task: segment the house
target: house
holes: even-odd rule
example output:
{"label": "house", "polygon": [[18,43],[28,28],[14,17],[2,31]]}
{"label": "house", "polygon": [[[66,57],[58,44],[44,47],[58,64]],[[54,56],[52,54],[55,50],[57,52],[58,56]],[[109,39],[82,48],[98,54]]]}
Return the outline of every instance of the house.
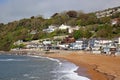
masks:
{"label": "house", "polygon": [[79,43],[82,44],[83,42],[83,40],[81,39],[79,39],[75,41],[75,43]]}
{"label": "house", "polygon": [[34,43],[30,43],[26,45],[26,49],[39,49],[43,47],[43,45],[42,44]]}
{"label": "house", "polygon": [[57,46],[61,49],[67,50],[69,46],[68,44],[60,44]]}
{"label": "house", "polygon": [[15,42],[14,41],[14,45],[19,45],[23,43],[23,40],[19,40]]}
{"label": "house", "polygon": [[67,37],[60,42],[63,44],[67,44],[75,42],[75,39],[73,37],[69,36]]}
{"label": "house", "polygon": [[91,39],[89,39],[88,44],[89,49],[90,48],[94,47],[95,41],[97,39],[93,38]]}
{"label": "house", "polygon": [[75,50],[82,50],[82,44],[78,43],[71,43],[69,46],[70,49]]}
{"label": "house", "polygon": [[32,48],[37,48],[38,45],[31,43],[27,45],[26,46],[27,49],[32,49],[30,48],[34,49]]}
{"label": "house", "polygon": [[30,31],[30,34],[36,34],[37,32],[37,30],[34,30]]}
{"label": "house", "polygon": [[34,43],[39,44],[39,40],[32,40],[31,43]]}
{"label": "house", "polygon": [[78,26],[74,26],[76,27],[72,27],[68,28],[68,33],[71,33],[75,31],[75,30],[79,30],[80,27]]}
{"label": "house", "polygon": [[110,48],[108,47],[103,47],[102,51],[101,52],[101,53],[108,54],[109,54],[110,50]]}
{"label": "house", "polygon": [[63,24],[58,28],[61,30],[69,29],[71,27]]}
{"label": "house", "polygon": [[114,18],[116,19],[112,19],[111,22],[112,25],[120,25],[120,18]]}
{"label": "house", "polygon": [[68,49],[69,48],[69,44],[73,43],[74,41],[75,43],[75,39],[73,37],[69,36],[67,37],[65,37],[61,42],[61,44],[57,45],[62,49]]}
{"label": "house", "polygon": [[110,48],[113,44],[113,41],[112,40],[100,39],[91,39],[89,42],[89,47],[91,48],[92,52],[92,53],[99,54],[103,52],[108,53],[109,49],[109,46]]}
{"label": "house", "polygon": [[62,36],[54,36],[53,38],[54,40],[58,39],[62,40],[67,37],[68,37],[68,35],[64,35]]}
{"label": "house", "polygon": [[120,36],[118,39],[118,43],[120,46]]}
{"label": "house", "polygon": [[120,11],[120,6],[118,7],[116,7],[107,9],[100,11],[95,12],[95,13],[98,19],[99,18],[111,16],[116,13],[119,13]]}
{"label": "house", "polygon": [[112,40],[109,40],[101,39],[99,40],[95,40],[95,42],[94,46],[104,47],[109,46],[111,46]]}
{"label": "house", "polygon": [[44,46],[45,45],[49,45],[53,43],[50,41],[43,41]]}
{"label": "house", "polygon": [[82,50],[83,48],[83,40],[79,40],[81,39],[77,40],[73,43],[72,42],[69,46],[70,49],[77,50]]}
{"label": "house", "polygon": [[58,28],[56,26],[50,25],[47,29],[43,29],[43,31],[49,33],[53,32]]}
{"label": "house", "polygon": [[94,40],[92,47],[91,46],[92,53],[96,54],[100,54],[101,52],[100,48],[101,50],[101,45],[99,40]]}

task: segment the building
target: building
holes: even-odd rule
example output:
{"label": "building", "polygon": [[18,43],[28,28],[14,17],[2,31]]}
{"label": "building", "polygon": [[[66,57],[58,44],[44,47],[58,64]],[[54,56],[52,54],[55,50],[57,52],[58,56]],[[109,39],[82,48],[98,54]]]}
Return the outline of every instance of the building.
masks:
{"label": "building", "polygon": [[95,40],[95,42],[94,47],[98,46],[99,47],[108,47],[112,46],[113,41],[111,40],[99,39],[101,40]]}
{"label": "building", "polygon": [[79,40],[81,39],[77,40],[73,43],[72,42],[69,46],[70,49],[77,50],[82,50],[83,48],[83,40]]}
{"label": "building", "polygon": [[112,26],[116,25],[120,25],[120,18],[116,18],[111,20],[111,25],[114,25]]}
{"label": "building", "polygon": [[81,28],[78,26],[74,26],[76,27],[72,27],[68,28],[68,33],[71,33],[75,31],[75,30],[79,30]]}
{"label": "building", "polygon": [[63,24],[58,28],[61,30],[63,30],[68,29],[68,33],[71,33],[75,30],[79,30],[80,27],[79,26],[71,27]]}
{"label": "building", "polygon": [[68,37],[68,35],[63,35],[65,36],[54,36],[53,38],[54,40],[57,39],[63,40],[65,37]]}
{"label": "building", "polygon": [[71,27],[63,24],[58,28],[61,30],[69,29]]}
{"label": "building", "polygon": [[19,40],[15,42],[14,41],[14,45],[19,45],[23,43],[23,40]]}
{"label": "building", "polygon": [[69,44],[75,42],[75,39],[73,37],[69,36],[65,38],[60,42],[63,44]]}
{"label": "building", "polygon": [[29,49],[34,49],[38,48],[38,44],[32,43],[30,43],[26,45],[26,48]]}
{"label": "building", "polygon": [[52,41],[43,41],[44,46],[45,45],[49,45],[52,44]]}
{"label": "building", "polygon": [[37,32],[37,30],[33,30],[29,33],[32,34],[36,34]]}
{"label": "building", "polygon": [[43,31],[49,33],[53,32],[58,28],[56,26],[50,25],[47,29],[43,29]]}
{"label": "building", "polygon": [[120,7],[114,7],[116,8],[111,8],[101,11],[99,11],[95,12],[95,13],[97,17],[98,18],[107,17],[111,16],[116,13],[119,13],[120,11]]}

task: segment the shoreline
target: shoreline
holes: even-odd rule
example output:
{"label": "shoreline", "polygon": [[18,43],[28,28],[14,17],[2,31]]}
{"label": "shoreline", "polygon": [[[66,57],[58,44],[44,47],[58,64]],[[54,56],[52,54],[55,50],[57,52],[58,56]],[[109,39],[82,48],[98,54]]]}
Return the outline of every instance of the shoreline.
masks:
{"label": "shoreline", "polygon": [[[93,64],[89,64],[85,62],[82,62],[85,60],[81,61],[74,61],[79,59],[77,58],[81,58],[80,55],[85,57],[85,55],[88,55],[98,57],[105,57],[111,59],[109,58],[114,58],[116,57],[102,55],[98,55],[85,53],[86,54],[83,53],[73,52],[71,53],[67,54],[69,53],[65,54],[67,53],[63,54],[64,53],[60,54],[59,53],[57,54],[58,53],[54,54],[48,54],[43,56],[45,56],[53,58],[57,58],[60,59],[58,58],[68,60],[70,62],[71,62],[80,67],[86,68],[87,70],[88,78],[90,75],[90,79],[93,80],[120,80],[120,75],[119,77],[117,76],[115,75],[117,74],[112,74],[106,71],[100,69],[100,66],[102,66],[95,63]],[[80,75],[80,73],[79,68],[76,72]],[[71,58],[70,57],[70,56],[74,58],[73,59]],[[119,59],[120,61],[120,56]],[[76,60],[75,58],[76,56]]]}
{"label": "shoreline", "polygon": [[[55,56],[51,54],[50,55],[45,55],[44,57],[50,57],[50,58],[54,58],[54,59],[63,59],[68,61],[76,65],[76,66],[80,67],[75,71],[79,76],[83,76],[83,74],[88,75],[83,77],[85,77],[89,78],[90,80],[114,80],[114,79],[109,79],[109,78],[107,78],[108,76],[107,74],[105,74],[96,70],[97,69],[97,67],[94,68],[91,68],[92,69],[88,68],[88,65],[86,66],[86,64],[81,63],[79,64],[69,59],[64,57],[60,57],[55,55]],[[100,76],[102,76],[104,78],[99,77],[99,79],[97,79],[94,77],[94,75],[91,76],[91,75],[88,74],[90,74],[93,73],[96,74],[97,73],[97,75],[100,74]],[[84,67],[82,69],[84,68],[84,69],[86,69],[85,73],[83,73],[81,74],[81,68],[80,68],[81,66]],[[88,72],[89,70],[90,69],[90,72]],[[94,70],[91,72],[91,70]],[[93,67],[92,65],[91,67]],[[96,71],[94,72],[94,71]],[[103,76],[104,76],[104,77]],[[97,77],[98,78],[98,77]]]}

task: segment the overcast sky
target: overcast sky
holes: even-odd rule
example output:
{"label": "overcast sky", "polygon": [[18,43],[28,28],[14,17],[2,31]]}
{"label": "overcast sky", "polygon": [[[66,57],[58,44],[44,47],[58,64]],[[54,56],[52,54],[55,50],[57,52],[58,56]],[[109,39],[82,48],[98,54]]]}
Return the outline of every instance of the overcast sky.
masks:
{"label": "overcast sky", "polygon": [[71,10],[82,10],[84,12],[92,12],[105,9],[115,7],[120,6],[120,0],[0,0],[0,23],[5,23],[24,18],[28,18],[32,16],[43,15],[45,17],[49,17],[55,13],[57,12],[61,12]]}

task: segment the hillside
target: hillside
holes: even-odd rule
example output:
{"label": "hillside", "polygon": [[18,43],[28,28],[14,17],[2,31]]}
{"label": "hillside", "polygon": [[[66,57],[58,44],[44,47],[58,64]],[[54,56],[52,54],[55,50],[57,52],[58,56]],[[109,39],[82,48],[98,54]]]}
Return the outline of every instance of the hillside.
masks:
{"label": "hillside", "polygon": [[[49,25],[61,26],[59,25],[65,24],[73,27],[75,26],[79,26],[80,28],[80,30],[74,32],[68,35],[71,35],[75,37],[76,39],[79,38],[90,38],[94,37],[99,38],[112,38],[120,36],[120,12],[114,13],[114,15],[106,16],[98,18],[96,15],[96,13],[85,13],[77,11],[70,10],[72,11],[69,11],[58,13],[53,14],[50,19],[45,19],[41,16],[36,16],[38,17],[32,16],[31,18],[27,19],[22,19],[18,21],[8,22],[10,23],[6,24],[1,23],[0,26],[0,50],[10,50],[10,49],[12,45],[15,41],[20,40],[29,41],[38,39],[49,38],[55,36],[64,35],[68,34],[67,30],[63,31],[58,30],[54,32],[50,33],[43,32],[43,29],[47,29]],[[113,19],[117,19],[117,23],[113,25],[111,23]],[[77,36],[76,38],[76,34],[78,34]]]}

